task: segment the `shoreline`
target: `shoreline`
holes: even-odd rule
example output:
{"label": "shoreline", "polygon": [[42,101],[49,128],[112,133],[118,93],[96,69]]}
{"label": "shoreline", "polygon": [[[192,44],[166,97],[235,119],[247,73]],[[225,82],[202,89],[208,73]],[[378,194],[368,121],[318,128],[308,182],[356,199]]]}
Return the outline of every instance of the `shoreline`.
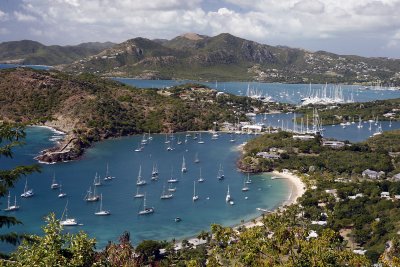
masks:
{"label": "shoreline", "polygon": [[[241,223],[228,226],[236,230],[241,227],[249,228],[262,225],[262,219],[265,214],[278,212],[279,210],[283,209],[287,206],[297,203],[298,198],[302,196],[306,192],[305,185],[299,176],[294,174],[291,172],[279,172],[275,170],[271,172],[265,172],[262,174],[270,174],[272,178],[272,176],[278,176],[282,179],[287,180],[290,187],[290,191],[289,195],[286,200],[281,203],[278,207],[272,210],[265,211],[261,211],[262,214],[254,218]],[[205,240],[201,240],[196,237],[191,236],[193,237],[185,238],[176,241],[174,248],[176,250],[180,250],[181,248],[182,241],[186,239],[189,242],[195,246],[205,244],[206,242]]]}

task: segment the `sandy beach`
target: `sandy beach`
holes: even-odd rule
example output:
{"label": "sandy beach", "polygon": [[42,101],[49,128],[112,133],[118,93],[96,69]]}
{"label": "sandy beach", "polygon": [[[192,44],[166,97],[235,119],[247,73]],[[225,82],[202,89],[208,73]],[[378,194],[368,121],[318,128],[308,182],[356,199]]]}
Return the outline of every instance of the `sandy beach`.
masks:
{"label": "sandy beach", "polygon": [[[268,173],[275,177],[279,177],[279,179],[287,179],[290,185],[290,192],[287,198],[277,209],[269,211],[267,212],[275,212],[280,209],[293,204],[297,203],[298,198],[302,196],[305,192],[306,188],[300,177],[290,172],[283,172],[273,171],[272,173]],[[256,226],[262,226],[262,215],[252,220],[235,226],[232,228],[236,229],[240,227],[244,227],[249,228]],[[188,242],[192,243],[195,246],[200,245],[205,243],[206,241],[197,239],[199,238],[193,237],[195,238],[188,238]],[[181,242],[177,242],[175,245],[175,250],[181,249]]]}

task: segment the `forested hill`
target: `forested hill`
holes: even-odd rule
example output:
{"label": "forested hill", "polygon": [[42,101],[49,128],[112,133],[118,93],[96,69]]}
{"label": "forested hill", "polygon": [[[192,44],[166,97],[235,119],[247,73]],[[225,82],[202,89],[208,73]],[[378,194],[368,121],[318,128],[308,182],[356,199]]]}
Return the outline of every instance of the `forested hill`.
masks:
{"label": "forested hill", "polygon": [[151,40],[143,38],[131,39],[104,50],[96,55],[87,57],[65,67],[67,71],[97,73],[107,76],[133,77],[151,79],[183,79],[206,80],[255,80],[273,82],[308,83],[330,83],[361,83],[372,84],[380,83],[388,85],[396,84],[400,86],[400,59],[369,58],[357,56],[339,55],[323,51],[313,52],[302,49],[279,46],[272,46],[240,38],[227,33],[220,34],[212,37],[190,33],[168,40]]}
{"label": "forested hill", "polygon": [[54,65],[71,63],[76,60],[96,54],[110,47],[115,44],[108,42],[104,43],[94,42],[81,44],[73,46],[59,46],[57,45],[47,46],[35,41],[27,40],[20,41],[13,41],[0,43],[0,63],[32,64],[35,65]]}
{"label": "forested hill", "polygon": [[204,130],[211,129],[214,122],[235,121],[239,118],[243,119],[246,112],[253,111],[252,107],[261,108],[261,102],[247,98],[227,94],[217,95],[217,91],[195,85],[186,85],[165,90],[145,89],[138,89],[90,74],[70,75],[56,71],[38,71],[25,69],[0,70],[0,120],[5,120],[42,123],[58,128],[70,134],[70,138],[78,138],[83,145],[105,138],[147,132],[171,132],[193,130]]}

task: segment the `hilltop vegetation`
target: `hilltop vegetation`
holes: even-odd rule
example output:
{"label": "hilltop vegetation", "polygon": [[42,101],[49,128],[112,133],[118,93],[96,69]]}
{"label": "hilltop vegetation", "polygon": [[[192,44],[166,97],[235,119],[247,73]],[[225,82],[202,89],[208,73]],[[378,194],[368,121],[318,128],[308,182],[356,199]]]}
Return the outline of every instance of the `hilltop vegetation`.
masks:
{"label": "hilltop vegetation", "polygon": [[105,50],[100,53],[75,62],[65,67],[66,70],[78,73],[83,72],[98,73],[105,76],[135,77],[149,79],[182,79],[205,80],[255,80],[272,82],[305,83],[358,83],[373,84],[382,83],[388,85],[400,85],[400,60],[383,58],[368,58],[338,55],[322,51],[312,52],[300,49],[278,46],[272,46],[247,40],[225,33],[212,37],[192,33],[182,35],[170,40],[150,40],[143,38],[131,39]]}
{"label": "hilltop vegetation", "polygon": [[37,42],[28,40],[24,40],[20,41],[15,41],[0,43],[0,62],[3,63],[29,64],[38,65],[54,65],[71,63],[76,60],[96,54],[107,48],[108,48],[115,44],[109,42],[105,43],[84,43],[73,46],[59,46],[55,45],[51,46],[47,46]]}
{"label": "hilltop vegetation", "polygon": [[[146,132],[158,133],[163,132],[192,131],[213,129],[214,123],[233,122],[246,120],[245,113],[252,112],[254,108],[266,110],[267,107],[259,101],[228,94],[221,94],[217,96],[217,92],[199,85],[189,84],[165,90],[145,89],[138,89],[90,74],[83,74],[75,76],[55,71],[38,71],[23,69],[5,70],[0,72],[0,119],[4,120],[41,123],[55,127],[68,133],[67,141],[74,140],[72,146],[73,158],[82,153],[82,149],[92,142],[106,138]],[[271,106],[280,106],[275,103]]]}

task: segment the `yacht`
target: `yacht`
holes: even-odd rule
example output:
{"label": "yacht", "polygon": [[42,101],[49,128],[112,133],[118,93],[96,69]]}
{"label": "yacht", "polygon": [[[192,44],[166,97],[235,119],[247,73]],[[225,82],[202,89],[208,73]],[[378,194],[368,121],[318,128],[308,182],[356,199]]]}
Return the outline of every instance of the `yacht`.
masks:
{"label": "yacht", "polygon": [[111,214],[110,211],[106,210],[103,210],[102,203],[102,193],[100,196],[100,208],[98,212],[95,212],[95,215],[100,216],[106,216]]}
{"label": "yacht", "polygon": [[10,201],[11,195],[10,197],[10,193],[9,191],[8,197],[7,208],[3,210],[6,211],[15,211],[19,209],[20,208],[17,204],[16,196],[15,195],[14,201],[14,205],[11,205]]}
{"label": "yacht", "polygon": [[200,175],[198,179],[199,184],[200,183],[204,182],[204,178],[202,177],[201,168],[200,169]]}
{"label": "yacht", "polygon": [[193,182],[194,186],[194,190],[192,199],[193,201],[197,201],[199,198],[199,197],[196,193],[196,189],[195,184],[197,183]]}
{"label": "yacht", "polygon": [[244,192],[249,191],[249,187],[246,185],[246,181],[245,179],[243,184],[242,191]]}
{"label": "yacht", "polygon": [[21,195],[21,197],[28,198],[33,196],[34,195],[33,190],[34,189],[29,189],[28,186],[28,182],[26,177],[26,182],[25,184],[24,191]]}
{"label": "yacht", "polygon": [[198,144],[204,144],[204,142],[201,137],[201,132],[199,135],[199,139]]}
{"label": "yacht", "polygon": [[224,174],[222,165],[221,163],[218,171],[217,178],[219,180],[223,180],[224,178]]}
{"label": "yacht", "polygon": [[173,195],[172,193],[166,193],[171,191],[166,191],[165,188],[165,184],[163,187],[163,191],[161,196],[160,199],[170,199],[174,196]]}
{"label": "yacht", "polygon": [[143,201],[143,209],[138,212],[138,215],[145,215],[154,213],[154,208],[152,207],[146,207],[146,196],[145,194]]}
{"label": "yacht", "polygon": [[158,179],[158,169],[156,164],[153,164],[153,167],[151,176],[151,180],[153,180],[153,181]]}
{"label": "yacht", "polygon": [[107,162],[106,169],[106,174],[104,178],[105,181],[108,181],[113,179],[116,177],[111,176],[109,173],[109,166]]}
{"label": "yacht", "polygon": [[182,168],[181,169],[182,173],[183,173],[187,172],[187,170],[185,162],[185,158],[183,155]]}
{"label": "yacht", "polygon": [[195,155],[194,163],[199,163],[200,162],[197,151]]}
{"label": "yacht", "polygon": [[252,182],[251,178],[250,180],[249,172],[247,178],[247,179],[245,183],[247,184],[251,184]]}
{"label": "yacht", "polygon": [[173,171],[171,168],[171,175],[170,179],[167,180],[168,183],[177,183],[178,181],[178,179],[173,177]]}
{"label": "yacht", "polygon": [[97,172],[96,172],[94,180],[94,186],[101,186],[102,185],[101,181],[100,176],[98,176]]}
{"label": "yacht", "polygon": [[135,195],[134,194],[134,198],[143,198],[144,196],[145,195],[139,192],[139,187],[137,187],[137,191]]}
{"label": "yacht", "polygon": [[60,183],[58,198],[63,198],[67,196],[67,194],[66,193],[62,191],[62,186]]}
{"label": "yacht", "polygon": [[53,173],[53,181],[52,179],[51,189],[57,189],[61,186],[56,182],[55,177],[55,173]]}
{"label": "yacht", "polygon": [[[60,220],[60,225],[65,226],[77,226],[78,224],[76,219],[74,218],[68,218],[68,211],[67,207],[68,205],[68,200],[67,202],[64,211]],[[65,214],[65,218],[64,216]]]}
{"label": "yacht", "polygon": [[141,186],[146,185],[146,181],[142,179],[141,172],[141,165],[139,169],[139,173],[138,175],[136,184],[137,186]]}
{"label": "yacht", "polygon": [[96,193],[96,186],[94,186],[94,190],[92,193],[91,188],[90,186],[89,189],[87,192],[86,197],[85,195],[85,200],[88,202],[95,202],[99,200],[100,198]]}
{"label": "yacht", "polygon": [[231,200],[231,198],[229,186],[228,184],[228,188],[226,196],[226,202],[232,201]]}

